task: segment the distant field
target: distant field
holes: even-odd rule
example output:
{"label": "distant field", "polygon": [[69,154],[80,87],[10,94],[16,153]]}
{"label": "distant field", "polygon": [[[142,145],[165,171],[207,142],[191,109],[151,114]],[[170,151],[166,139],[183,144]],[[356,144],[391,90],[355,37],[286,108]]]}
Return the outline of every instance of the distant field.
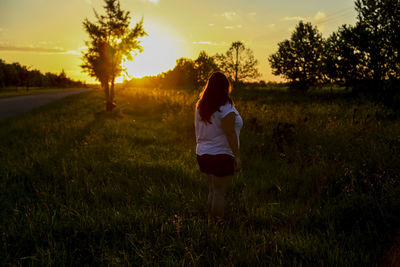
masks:
{"label": "distant field", "polygon": [[18,117],[0,122],[0,257],[4,265],[154,265],[178,265],[319,266],[376,266],[389,248],[393,237],[400,224],[400,124],[391,111],[382,106],[359,97],[326,93],[294,96],[282,91],[266,90],[235,90],[233,98],[244,120],[244,126],[241,136],[243,169],[234,179],[227,196],[226,221],[220,226],[207,226],[205,207],[208,187],[198,171],[195,155],[193,112],[197,94],[174,91],[137,89],[117,91],[117,108],[112,114],[103,114],[104,103],[100,90],[69,97]]}
{"label": "distant field", "polygon": [[81,88],[33,88],[25,89],[27,88],[17,87],[8,87],[6,88],[0,88],[0,98],[10,97],[26,95],[37,94],[54,92],[70,90],[79,89],[83,89]]}

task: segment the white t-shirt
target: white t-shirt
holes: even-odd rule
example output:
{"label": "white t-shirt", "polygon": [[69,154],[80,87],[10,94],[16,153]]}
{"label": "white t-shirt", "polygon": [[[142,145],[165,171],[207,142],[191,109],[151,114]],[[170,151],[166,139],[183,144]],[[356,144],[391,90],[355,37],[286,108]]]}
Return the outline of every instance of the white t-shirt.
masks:
{"label": "white t-shirt", "polygon": [[227,137],[221,126],[221,120],[227,115],[232,112],[236,113],[235,114],[235,129],[238,140],[238,146],[240,146],[239,135],[241,129],[243,125],[243,121],[238,112],[234,106],[228,102],[228,103],[220,107],[219,111],[214,112],[210,118],[211,124],[206,122],[202,121],[198,109],[196,109],[195,121],[196,135],[197,146],[196,149],[196,154],[200,156],[206,154],[214,155],[221,154],[226,154],[234,156],[231,148],[228,142]]}

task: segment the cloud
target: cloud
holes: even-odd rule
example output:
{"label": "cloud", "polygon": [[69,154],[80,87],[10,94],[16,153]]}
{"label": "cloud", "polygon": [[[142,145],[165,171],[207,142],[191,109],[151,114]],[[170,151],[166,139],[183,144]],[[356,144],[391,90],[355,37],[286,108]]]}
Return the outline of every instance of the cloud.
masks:
{"label": "cloud", "polygon": [[212,45],[213,43],[209,41],[198,41],[196,42],[196,41],[191,43],[195,44],[208,45]]}
{"label": "cloud", "polygon": [[285,17],[281,20],[290,21],[294,21],[307,20],[307,18],[302,17],[298,16],[290,17],[287,16]]}
{"label": "cloud", "polygon": [[225,42],[219,42],[219,43],[208,41],[196,41],[192,42],[192,44],[199,45],[204,45],[219,46],[225,46],[228,44]]}
{"label": "cloud", "polygon": [[211,23],[209,24],[208,25],[208,26],[212,27],[216,25]]}
{"label": "cloud", "polygon": [[67,50],[60,48],[56,47],[52,48],[45,47],[25,46],[20,46],[10,45],[0,44],[0,51],[22,52],[33,52],[40,53],[61,54],[67,54],[80,55],[80,52],[73,50]]}
{"label": "cloud", "polygon": [[237,14],[236,12],[225,12],[220,16],[222,16],[228,20],[233,20],[234,18],[235,16],[236,18]]}
{"label": "cloud", "polygon": [[243,25],[239,24],[237,25],[228,25],[224,26],[224,29],[229,30],[238,29],[242,29],[243,27]]}
{"label": "cloud", "polygon": [[92,0],[85,0],[86,3],[90,5],[92,5]]}
{"label": "cloud", "polygon": [[158,4],[159,0],[141,0],[144,2],[149,2],[153,4]]}
{"label": "cloud", "polygon": [[258,14],[256,12],[252,12],[247,14],[251,17],[254,17]]}
{"label": "cloud", "polygon": [[327,16],[326,15],[324,12],[318,11],[316,15],[314,17],[312,22],[316,25],[317,25],[319,30],[322,32],[324,32],[326,24],[325,26],[324,21],[326,21]]}
{"label": "cloud", "polygon": [[326,14],[324,12],[318,11],[316,15],[314,16],[314,20],[317,24],[318,23],[324,20],[325,18],[326,20]]}
{"label": "cloud", "polygon": [[67,52],[63,54],[79,55],[82,55],[81,52],[74,50],[67,50],[69,51],[65,51]]}
{"label": "cloud", "polygon": [[307,17],[295,16],[291,17],[287,16],[282,19],[282,20],[287,21],[300,21],[300,20],[309,22],[316,23],[316,24],[322,21],[327,17],[325,13],[321,11],[318,11],[315,16],[311,18],[312,17]]}
{"label": "cloud", "polygon": [[268,28],[270,30],[276,30],[276,24],[269,24],[264,27]]}

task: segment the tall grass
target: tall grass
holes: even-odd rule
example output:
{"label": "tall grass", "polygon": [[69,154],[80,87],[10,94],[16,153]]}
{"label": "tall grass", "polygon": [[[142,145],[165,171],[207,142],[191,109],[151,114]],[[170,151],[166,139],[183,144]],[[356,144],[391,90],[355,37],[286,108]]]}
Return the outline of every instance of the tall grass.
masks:
{"label": "tall grass", "polygon": [[5,265],[175,265],[302,265],[345,266],[376,265],[388,247],[399,222],[400,123],[390,119],[390,111],[374,103],[341,95],[289,95],[281,91],[256,90],[248,91],[237,89],[233,97],[244,122],[241,138],[243,170],[235,176],[227,196],[226,219],[222,226],[207,225],[205,206],[208,188],[196,165],[193,114],[197,94],[174,91],[135,89],[118,91],[118,109],[110,114],[102,113],[103,105],[101,92],[90,92],[68,98],[26,114],[0,122],[0,231],[2,235],[0,258]]}

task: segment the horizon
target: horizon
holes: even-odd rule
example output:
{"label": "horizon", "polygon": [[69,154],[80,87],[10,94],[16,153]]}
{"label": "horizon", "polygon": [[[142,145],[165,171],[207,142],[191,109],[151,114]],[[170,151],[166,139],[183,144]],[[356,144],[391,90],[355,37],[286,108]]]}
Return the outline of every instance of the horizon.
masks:
{"label": "horizon", "polygon": [[[279,4],[272,1],[254,1],[250,4],[237,0],[229,2],[221,1],[217,3],[207,0],[202,3],[187,1],[183,4],[178,1],[150,0],[121,1],[121,9],[130,11],[132,26],[143,17],[144,28],[148,35],[142,38],[143,52],[135,56],[133,62],[127,62],[128,74],[134,77],[153,76],[173,68],[177,59],[183,57],[195,60],[202,49],[210,56],[227,51],[231,43],[238,40],[243,41],[253,52],[259,63],[258,69],[262,75],[259,80],[270,81],[283,81],[281,77],[272,75],[267,59],[269,55],[276,52],[278,43],[289,38],[294,28],[300,20],[312,22],[326,38],[340,26],[344,24],[355,24],[356,12],[354,8],[354,1],[342,0],[336,2],[311,0],[302,3],[292,0],[283,0]],[[63,69],[70,78],[90,83],[96,82],[80,69],[81,53],[85,48],[85,41],[89,39],[83,28],[82,22],[87,17],[91,22],[95,19],[93,9],[103,15],[103,0],[74,0],[66,2],[59,0],[54,1],[46,0],[35,1],[25,0],[22,4],[9,0],[4,0],[0,5],[3,14],[0,20],[0,57],[7,63],[16,62],[44,72],[60,73]]]}

